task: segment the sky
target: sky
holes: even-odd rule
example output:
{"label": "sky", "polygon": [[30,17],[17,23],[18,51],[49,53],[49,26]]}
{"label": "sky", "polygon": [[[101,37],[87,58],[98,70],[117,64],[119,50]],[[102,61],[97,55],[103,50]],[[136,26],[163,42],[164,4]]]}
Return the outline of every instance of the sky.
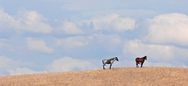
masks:
{"label": "sky", "polygon": [[[102,59],[109,59],[117,56],[120,60],[115,62],[112,67],[136,67],[135,62],[135,57],[140,57],[147,56],[148,59],[145,61],[144,66],[149,67],[157,66],[168,67],[188,67],[188,16],[188,1],[184,0],[110,0],[38,0],[18,0],[14,1],[8,0],[0,0],[0,76],[26,74],[56,72],[74,71],[93,70],[102,69]],[[109,65],[105,66],[109,68]]]}

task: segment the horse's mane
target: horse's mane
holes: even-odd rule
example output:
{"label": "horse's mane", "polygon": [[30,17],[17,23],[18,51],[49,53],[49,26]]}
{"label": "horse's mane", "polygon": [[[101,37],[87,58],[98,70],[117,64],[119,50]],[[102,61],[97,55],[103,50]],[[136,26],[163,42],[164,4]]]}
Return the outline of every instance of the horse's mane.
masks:
{"label": "horse's mane", "polygon": [[112,60],[116,58],[111,58],[108,60]]}
{"label": "horse's mane", "polygon": [[118,57],[113,57],[115,58],[111,58],[108,60],[112,60]]}
{"label": "horse's mane", "polygon": [[145,59],[148,58],[146,57],[148,56],[145,56],[141,58]]}

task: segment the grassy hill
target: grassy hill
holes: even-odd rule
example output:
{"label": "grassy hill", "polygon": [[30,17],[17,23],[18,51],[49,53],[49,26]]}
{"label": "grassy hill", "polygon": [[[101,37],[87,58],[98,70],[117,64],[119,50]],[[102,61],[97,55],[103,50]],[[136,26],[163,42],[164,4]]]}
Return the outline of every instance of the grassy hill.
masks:
{"label": "grassy hill", "polygon": [[66,72],[50,73],[36,74],[16,75],[14,76],[0,76],[0,86],[188,86],[188,68],[178,68],[160,67],[146,67],[142,68],[117,68],[102,70],[90,70],[86,71]]}

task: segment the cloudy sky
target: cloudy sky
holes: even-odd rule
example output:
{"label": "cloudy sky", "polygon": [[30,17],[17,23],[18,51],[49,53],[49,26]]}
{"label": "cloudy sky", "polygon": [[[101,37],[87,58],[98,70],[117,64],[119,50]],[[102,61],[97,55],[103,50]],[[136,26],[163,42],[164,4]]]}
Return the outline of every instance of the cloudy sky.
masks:
{"label": "cloudy sky", "polygon": [[14,1],[8,0],[0,0],[0,75],[5,75],[26,74],[48,72],[55,72],[72,71],[89,70],[102,69],[102,65],[101,60],[111,58],[116,56],[119,58],[119,62],[114,62],[113,67],[135,67],[134,58],[147,55],[148,59],[143,66],[157,66],[180,67],[188,67],[188,17],[188,1],[182,0],[108,0],[36,0],[18,0]]}

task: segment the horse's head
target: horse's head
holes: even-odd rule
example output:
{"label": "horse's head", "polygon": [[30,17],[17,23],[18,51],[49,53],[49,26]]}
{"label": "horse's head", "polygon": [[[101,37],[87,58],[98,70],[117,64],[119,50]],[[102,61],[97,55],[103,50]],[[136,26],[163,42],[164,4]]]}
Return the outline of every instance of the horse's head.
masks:
{"label": "horse's head", "polygon": [[115,57],[115,60],[119,61],[117,57]]}
{"label": "horse's head", "polygon": [[147,60],[147,56],[144,56],[144,59]]}

